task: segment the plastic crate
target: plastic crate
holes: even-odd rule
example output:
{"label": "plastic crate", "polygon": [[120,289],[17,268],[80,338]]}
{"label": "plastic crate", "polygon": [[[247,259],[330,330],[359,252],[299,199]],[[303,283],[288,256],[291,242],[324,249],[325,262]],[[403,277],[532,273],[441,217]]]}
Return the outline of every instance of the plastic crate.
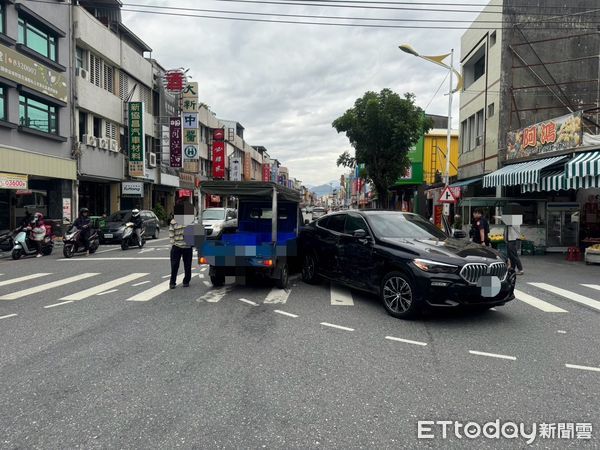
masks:
{"label": "plastic crate", "polygon": [[534,255],[545,255],[546,253],[546,247],[544,246],[534,246]]}

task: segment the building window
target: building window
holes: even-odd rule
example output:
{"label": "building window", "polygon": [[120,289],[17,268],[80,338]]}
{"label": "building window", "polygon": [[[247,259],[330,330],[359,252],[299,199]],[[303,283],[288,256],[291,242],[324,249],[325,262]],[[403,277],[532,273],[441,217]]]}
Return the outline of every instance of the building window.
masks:
{"label": "building window", "polygon": [[93,120],[93,133],[94,137],[98,138],[102,138],[103,137],[102,130],[102,119],[98,117],[94,117]]}
{"label": "building window", "polygon": [[87,52],[83,49],[77,46],[76,51],[76,68],[87,70],[88,65],[87,56]]}
{"label": "building window", "polygon": [[0,4],[0,33],[6,34],[5,19],[5,6],[4,4]]}
{"label": "building window", "polygon": [[116,140],[117,136],[117,125],[114,123],[109,121],[105,121],[105,137],[111,139]]}
{"label": "building window", "polygon": [[127,98],[129,93],[129,78],[127,74],[121,71],[119,71],[119,96],[124,102]]}
{"label": "building window", "polygon": [[469,59],[463,66],[464,86],[465,90],[469,87],[479,79],[485,74],[486,64],[486,51],[485,46],[481,46]]}
{"label": "building window", "polygon": [[57,107],[22,95],[19,98],[19,122],[21,126],[52,134],[58,134],[58,116]]}
{"label": "building window", "polygon": [[488,119],[494,116],[495,112],[495,105],[496,104],[492,103],[488,105],[487,116]]}
{"label": "building window", "polygon": [[109,92],[114,93],[114,68],[99,57],[92,53],[90,53],[90,82],[95,85]]}
{"label": "building window", "polygon": [[0,87],[0,120],[6,120],[6,88],[1,86]]}
{"label": "building window", "polygon": [[496,35],[497,37],[496,31],[493,31],[490,36],[490,47],[495,45],[496,43]]}
{"label": "building window", "polygon": [[484,111],[483,109],[479,111],[478,111],[476,115],[476,137],[475,146],[479,146],[483,144],[484,124]]}
{"label": "building window", "polygon": [[81,112],[79,112],[79,141],[84,143],[83,136],[88,134],[87,129],[88,129],[88,125],[87,123],[88,117],[87,113]]}
{"label": "building window", "polygon": [[22,44],[40,54],[54,61],[57,61],[57,37],[43,30],[29,22],[23,18],[19,18],[18,23],[18,43]]}

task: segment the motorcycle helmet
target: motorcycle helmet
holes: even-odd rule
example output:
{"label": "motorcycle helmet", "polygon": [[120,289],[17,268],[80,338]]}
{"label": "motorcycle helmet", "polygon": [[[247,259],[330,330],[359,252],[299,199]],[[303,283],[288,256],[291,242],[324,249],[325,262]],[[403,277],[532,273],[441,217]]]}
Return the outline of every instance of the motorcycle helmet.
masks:
{"label": "motorcycle helmet", "polygon": [[137,218],[140,214],[140,213],[139,209],[133,209],[132,212],[132,216],[133,218]]}
{"label": "motorcycle helmet", "polygon": [[85,214],[85,215],[89,215],[89,209],[84,207],[85,208],[81,208],[79,212],[81,217],[82,216]]}

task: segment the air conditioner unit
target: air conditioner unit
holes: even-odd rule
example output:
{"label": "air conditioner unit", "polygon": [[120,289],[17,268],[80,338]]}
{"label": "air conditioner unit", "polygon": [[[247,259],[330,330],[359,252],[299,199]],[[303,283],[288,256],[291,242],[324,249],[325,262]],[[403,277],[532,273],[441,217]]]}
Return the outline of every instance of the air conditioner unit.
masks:
{"label": "air conditioner unit", "polygon": [[84,135],[83,138],[84,143],[89,146],[96,147],[97,145],[97,139],[95,136],[91,135]]}
{"label": "air conditioner unit", "polygon": [[119,148],[118,141],[113,139],[110,139],[109,142],[109,150],[115,152],[119,152]]}
{"label": "air conditioner unit", "polygon": [[76,68],[76,76],[78,76],[86,80],[90,79],[89,78],[89,72],[86,70],[82,68]]}
{"label": "air conditioner unit", "polygon": [[150,168],[154,168],[157,166],[157,162],[156,153],[151,153],[153,152],[149,153],[148,165]]}
{"label": "air conditioner unit", "polygon": [[102,149],[108,150],[109,146],[109,140],[105,138],[101,138],[100,137],[98,146]]}

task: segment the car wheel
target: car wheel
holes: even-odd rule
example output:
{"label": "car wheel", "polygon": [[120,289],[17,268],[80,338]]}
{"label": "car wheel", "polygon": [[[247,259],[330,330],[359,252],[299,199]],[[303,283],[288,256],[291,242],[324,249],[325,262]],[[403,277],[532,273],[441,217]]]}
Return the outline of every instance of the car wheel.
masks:
{"label": "car wheel", "polygon": [[314,252],[309,252],[304,255],[302,265],[302,280],[307,283],[311,284],[315,284],[319,282],[319,277],[317,274],[317,264],[316,257]]}
{"label": "car wheel", "polygon": [[156,226],[155,231],[153,235],[153,239],[155,239],[155,240],[159,238],[160,230],[158,226],[157,228]]}
{"label": "car wheel", "polygon": [[287,288],[289,284],[289,271],[287,263],[283,263],[280,270],[280,277],[275,281],[276,286],[280,289],[287,289]]}
{"label": "car wheel", "polygon": [[412,282],[403,272],[390,272],[384,278],[382,282],[380,295],[387,312],[394,317],[398,318],[407,319],[415,317],[419,311],[418,303]]}

